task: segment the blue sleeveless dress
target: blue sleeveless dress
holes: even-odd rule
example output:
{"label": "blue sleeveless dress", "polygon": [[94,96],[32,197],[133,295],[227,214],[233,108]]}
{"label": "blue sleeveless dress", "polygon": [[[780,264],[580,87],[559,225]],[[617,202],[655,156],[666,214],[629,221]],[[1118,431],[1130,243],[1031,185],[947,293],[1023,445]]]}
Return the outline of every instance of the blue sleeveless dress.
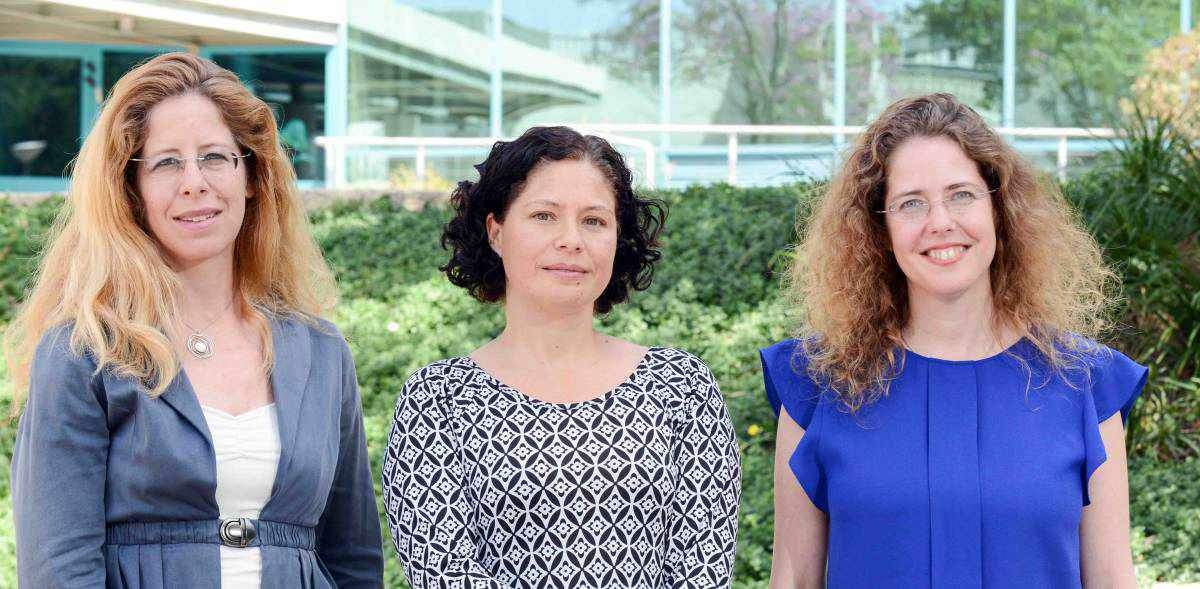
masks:
{"label": "blue sleeveless dress", "polygon": [[807,373],[807,360],[797,340],[785,340],[761,351],[766,393],[777,414],[781,407],[806,431],[788,464],[814,505],[828,515],[827,587],[1040,587],[1080,587],[1080,523],[1082,508],[1089,504],[1087,479],[1107,459],[1098,425],[1119,411],[1125,419],[1146,381],[1147,369],[1118,352],[1102,346],[1085,356],[1083,368],[1058,375],[1048,367],[1033,344],[1024,339],[997,356],[975,361],[946,361],[904,351],[903,368],[886,397],[853,415]]}

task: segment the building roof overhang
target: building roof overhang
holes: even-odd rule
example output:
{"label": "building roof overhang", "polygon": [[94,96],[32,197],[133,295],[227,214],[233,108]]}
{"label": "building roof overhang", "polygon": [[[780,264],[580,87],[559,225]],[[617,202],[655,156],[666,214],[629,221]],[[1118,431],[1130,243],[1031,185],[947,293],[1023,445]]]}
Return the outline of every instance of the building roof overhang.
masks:
{"label": "building roof overhang", "polygon": [[281,0],[262,0],[252,3],[223,0],[200,0],[165,2],[138,0],[0,0],[0,40],[10,40],[117,45],[135,45],[179,47],[193,51],[208,46],[296,45],[334,46],[338,39],[338,28],[346,19],[344,2],[288,2]]}

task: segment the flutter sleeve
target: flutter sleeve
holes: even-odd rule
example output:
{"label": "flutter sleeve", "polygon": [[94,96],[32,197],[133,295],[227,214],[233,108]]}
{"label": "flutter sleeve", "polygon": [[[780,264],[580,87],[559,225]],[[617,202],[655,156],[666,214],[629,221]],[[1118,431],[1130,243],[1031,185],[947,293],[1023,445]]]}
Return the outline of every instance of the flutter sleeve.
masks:
{"label": "flutter sleeve", "polygon": [[818,509],[827,512],[826,476],[819,457],[821,391],[807,372],[807,358],[798,340],[789,339],[760,350],[766,396],[778,417],[783,407],[788,414],[805,432],[789,460],[789,466],[809,498]]}
{"label": "flutter sleeve", "polygon": [[1088,481],[1097,468],[1108,459],[1100,431],[1100,424],[1120,412],[1122,423],[1126,422],[1133,406],[1143,389],[1147,379],[1148,369],[1132,360],[1120,352],[1100,345],[1086,360],[1089,365],[1089,377],[1083,386],[1085,399],[1083,420],[1085,453],[1083,480],[1083,505],[1089,505]]}

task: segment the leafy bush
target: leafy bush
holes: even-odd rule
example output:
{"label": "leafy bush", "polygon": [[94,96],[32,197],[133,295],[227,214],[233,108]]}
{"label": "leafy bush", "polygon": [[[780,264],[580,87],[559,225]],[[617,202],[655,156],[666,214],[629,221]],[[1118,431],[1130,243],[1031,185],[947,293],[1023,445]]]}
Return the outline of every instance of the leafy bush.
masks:
{"label": "leafy bush", "polygon": [[1196,77],[1200,70],[1200,30],[1177,34],[1165,41],[1162,45],[1147,52],[1142,72],[1131,87],[1133,99],[1121,99],[1123,109],[1132,114],[1146,113],[1154,118],[1176,120],[1181,131],[1192,138],[1200,137],[1200,106],[1193,98],[1200,87]]}
{"label": "leafy bush", "polygon": [[665,191],[652,195],[665,201],[669,207],[669,215],[663,237],[665,256],[656,269],[652,294],[664,294],[689,280],[694,301],[736,312],[775,296],[779,290],[775,272],[782,269],[779,254],[795,241],[795,221],[798,213],[807,216],[806,199],[800,197],[811,193],[811,187],[803,185],[763,188],[736,188],[723,183],[710,186],[694,186],[681,191]]}
{"label": "leafy bush", "polygon": [[19,207],[6,199],[0,198],[0,324],[8,323],[13,311],[30,284],[43,241],[62,202],[61,198],[47,199],[32,205]]}
{"label": "leafy bush", "polygon": [[1200,581],[1200,484],[1200,459],[1191,459],[1177,464],[1167,464],[1148,459],[1131,461],[1130,475],[1131,517],[1133,525],[1133,551],[1140,579]]}
{"label": "leafy bush", "polygon": [[1064,186],[1064,194],[1073,202],[1122,278],[1124,297],[1118,315],[1119,348],[1152,370],[1143,401],[1135,406],[1129,437],[1134,454],[1152,454],[1166,460],[1198,455],[1197,436],[1200,431],[1200,402],[1194,377],[1200,376],[1200,172],[1200,155],[1189,140],[1168,121],[1134,118],[1127,132],[1125,143],[1112,153],[1101,155],[1091,171]]}
{"label": "leafy bush", "polygon": [[[773,527],[774,416],[763,398],[757,349],[789,335],[788,313],[778,291],[778,277],[795,237],[793,218],[805,215],[812,185],[744,190],[720,185],[654,193],[671,206],[663,254],[653,287],[596,321],[604,331],[642,343],[678,346],[697,354],[711,366],[725,393],[741,443],[744,476],[735,587],[765,587],[769,576]],[[1143,580],[1200,580],[1197,536],[1200,461],[1175,464],[1151,459],[1197,455],[1195,427],[1200,415],[1200,384],[1186,350],[1194,350],[1197,318],[1190,295],[1200,290],[1188,272],[1197,219],[1173,193],[1184,190],[1184,171],[1163,190],[1150,180],[1163,174],[1146,161],[1141,171],[1116,155],[1065,188],[1126,278],[1127,292],[1122,349],[1154,368],[1154,377],[1136,411],[1133,444],[1139,455],[1130,468],[1135,557]],[[437,242],[449,211],[432,207],[414,214],[383,198],[372,202],[339,203],[312,213],[313,231],[336,273],[343,298],[333,318],[347,336],[355,357],[374,472],[379,473],[395,397],[410,372],[435,359],[466,354],[499,333],[504,323],[499,307],[481,305],[447,282],[437,269],[448,257]],[[32,270],[35,253],[59,201],[17,208],[0,200],[0,322],[9,318]],[[14,552],[7,470],[15,424],[0,425],[0,586],[14,585]],[[389,541],[385,539],[387,587],[401,587],[403,578]],[[1160,235],[1146,235],[1145,224],[1159,222],[1177,224]],[[1133,205],[1110,202],[1114,193],[1137,202]],[[1153,166],[1182,166],[1180,162],[1154,160]],[[0,389],[0,406],[8,398]]]}
{"label": "leafy bush", "polygon": [[11,394],[6,376],[7,370],[3,363],[0,363],[0,415],[5,416],[0,418],[0,587],[17,587],[15,570],[16,554],[15,532],[12,516],[12,505],[9,499],[10,493],[11,459],[15,438],[15,423],[8,421]]}
{"label": "leafy bush", "polygon": [[403,295],[408,285],[441,276],[438,267],[447,259],[437,240],[442,226],[448,218],[446,209],[428,207],[414,214],[384,197],[367,203],[343,202],[315,211],[311,215],[315,237],[321,245],[336,275],[341,292],[348,298],[371,298],[387,300]]}

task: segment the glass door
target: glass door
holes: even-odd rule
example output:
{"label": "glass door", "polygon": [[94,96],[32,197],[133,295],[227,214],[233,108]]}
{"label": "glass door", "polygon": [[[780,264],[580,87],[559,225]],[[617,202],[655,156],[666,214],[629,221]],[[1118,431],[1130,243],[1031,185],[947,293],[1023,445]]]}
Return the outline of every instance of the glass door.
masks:
{"label": "glass door", "polygon": [[[38,177],[60,179],[69,174],[68,165],[78,152],[81,131],[82,95],[84,62],[80,57],[7,54],[0,48],[0,160],[0,191],[8,184],[30,184],[27,180]],[[4,182],[15,177],[26,181]]]}

